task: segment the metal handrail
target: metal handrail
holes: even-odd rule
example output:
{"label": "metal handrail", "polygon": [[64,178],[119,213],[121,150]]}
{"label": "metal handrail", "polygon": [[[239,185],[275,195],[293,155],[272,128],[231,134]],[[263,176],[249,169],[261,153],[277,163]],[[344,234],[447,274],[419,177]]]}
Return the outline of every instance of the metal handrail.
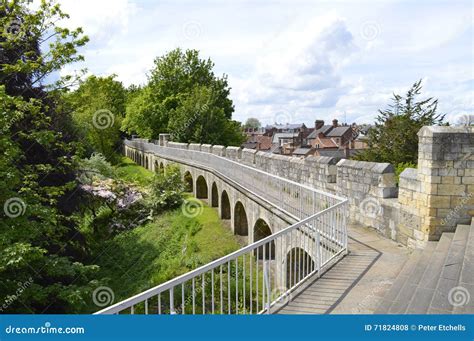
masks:
{"label": "metal handrail", "polygon": [[[196,313],[196,282],[202,286],[201,296],[201,313],[211,312],[215,313],[215,304],[219,303],[221,313],[259,313],[269,313],[271,309],[309,277],[323,272],[326,265],[347,251],[347,230],[346,225],[347,199],[325,193],[283,178],[225,159],[244,169],[250,172],[258,171],[280,183],[290,184],[321,195],[321,197],[331,198],[330,202],[337,201],[327,208],[314,212],[315,195],[313,198],[313,211],[305,217],[298,218],[298,222],[225,256],[102,310],[95,314],[117,314],[129,308],[131,313],[138,311],[136,307],[142,304],[144,313],[149,313],[149,305],[156,305],[152,300],[156,300],[157,313],[177,313],[176,306],[181,307],[181,313]],[[152,151],[159,156],[172,149],[176,161],[176,148],[159,147]],[[206,279],[210,274],[211,280],[212,297],[206,301]],[[215,277],[219,278],[220,296],[215,300],[214,290],[216,284]],[[187,151],[197,155],[208,154],[215,158],[224,159],[217,155],[196,151]],[[185,291],[191,291],[192,306],[185,297]],[[181,286],[181,305],[176,305],[180,298],[175,293]],[[169,296],[164,297],[168,301],[163,304],[162,294],[169,292]],[[260,263],[262,263],[263,271],[259,275]],[[227,278],[223,277],[223,268],[227,273]],[[268,274],[275,269],[274,277]],[[235,279],[235,288],[230,286]],[[242,276],[242,287],[238,287]],[[246,297],[246,288],[250,297]],[[259,310],[259,298],[262,302]],[[240,259],[242,268],[238,267]],[[301,209],[309,207],[301,205]],[[260,294],[259,283],[262,285]],[[132,141],[126,141],[129,146]],[[299,192],[302,198],[304,192]],[[224,302],[224,292],[227,296]],[[253,286],[252,275],[255,281]],[[276,291],[270,289],[276,287]],[[289,274],[284,269],[289,270]]]}

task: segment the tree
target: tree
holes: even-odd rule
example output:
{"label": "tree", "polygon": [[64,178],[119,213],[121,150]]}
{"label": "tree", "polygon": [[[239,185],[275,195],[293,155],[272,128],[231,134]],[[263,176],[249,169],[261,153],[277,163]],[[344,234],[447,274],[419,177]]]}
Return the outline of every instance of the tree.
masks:
{"label": "tree", "polygon": [[442,125],[445,115],[437,113],[438,99],[429,98],[417,101],[422,89],[421,80],[419,80],[409,89],[405,97],[395,94],[393,96],[392,103],[387,110],[379,110],[379,114],[376,119],[375,127],[369,130],[368,137],[368,148],[356,156],[355,159],[360,160],[379,162],[387,162],[397,165],[401,163],[413,164],[416,165],[418,157],[418,138],[417,133],[423,126],[436,125]]}
{"label": "tree", "polygon": [[245,123],[244,126],[244,128],[249,128],[256,129],[261,127],[261,125],[260,121],[256,118],[248,118]]}
{"label": "tree", "polygon": [[465,114],[460,117],[457,123],[458,125],[465,126],[473,126],[474,124],[474,115],[469,114]]}
{"label": "tree", "polygon": [[83,82],[81,82],[79,88],[67,97],[73,110],[73,118],[76,124],[89,148],[90,152],[95,151],[100,153],[105,156],[108,160],[114,162],[118,160],[118,151],[121,144],[121,134],[120,129],[125,112],[125,106],[127,93],[121,82],[115,81],[115,75],[107,77],[101,77],[91,76]]}
{"label": "tree", "polygon": [[24,1],[3,1],[0,6],[0,109],[1,114],[0,155],[0,202],[3,208],[0,215],[0,307],[2,312],[43,313],[60,313],[77,311],[84,304],[97,282],[87,278],[97,270],[96,266],[82,264],[86,255],[80,233],[75,225],[74,214],[77,205],[74,156],[78,146],[70,115],[62,111],[61,94],[77,78],[70,76],[61,78],[52,84],[45,85],[45,80],[66,64],[82,60],[76,49],[88,42],[81,29],[71,30],[58,27],[55,23],[67,17],[54,2],[44,0],[36,11],[30,11]]}
{"label": "tree", "polygon": [[194,88],[190,94],[185,98],[177,108],[171,111],[171,119],[169,123],[169,130],[173,132],[173,139],[183,142],[189,143],[193,142],[200,143],[218,144],[227,145],[240,145],[243,141],[243,135],[241,131],[240,123],[228,119],[225,114],[223,109],[215,103],[220,100],[214,89],[204,86],[199,86]]}
{"label": "tree", "polygon": [[[180,49],[176,49],[163,56],[155,59],[155,66],[150,73],[149,82],[128,105],[126,117],[121,128],[130,134],[137,134],[145,138],[157,139],[159,134],[163,132],[170,132],[180,141],[190,138],[192,142],[198,142],[204,138],[204,143],[213,143],[206,138],[214,134],[183,134],[181,130],[189,114],[190,97],[204,96],[202,88],[207,88],[208,97],[212,95],[212,101],[208,103],[208,112],[219,112],[219,119],[213,128],[227,131],[234,137],[238,132],[228,130],[241,128],[231,120],[234,109],[232,101],[229,97],[230,91],[227,80],[227,76],[217,77],[213,71],[214,64],[210,59],[204,60],[199,58],[199,52],[195,50],[188,50],[184,52]],[[206,127],[200,126],[205,120],[196,120],[192,126],[202,132]],[[216,143],[226,144],[224,139],[214,139]],[[179,113],[179,117],[175,117],[175,113]]]}

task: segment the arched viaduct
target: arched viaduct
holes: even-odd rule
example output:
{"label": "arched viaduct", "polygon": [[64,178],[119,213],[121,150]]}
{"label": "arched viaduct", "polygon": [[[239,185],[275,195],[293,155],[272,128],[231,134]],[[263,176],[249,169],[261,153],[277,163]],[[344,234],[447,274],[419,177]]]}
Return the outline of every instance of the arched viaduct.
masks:
{"label": "arched viaduct", "polygon": [[[287,214],[239,184],[238,179],[229,179],[210,168],[197,165],[190,161],[181,160],[177,162],[161,155],[125,144],[125,155],[140,165],[154,172],[164,172],[169,164],[175,164],[179,166],[188,191],[193,193],[196,198],[204,200],[211,206],[217,209],[220,219],[228,223],[233,233],[249,244],[262,239],[283,229],[297,222],[295,218]],[[316,255],[313,242],[303,246],[297,243],[298,238],[304,238],[295,231],[293,241],[291,239],[284,241],[278,240],[264,250],[260,248],[255,254],[256,258],[271,260],[271,266],[270,270],[277,281],[279,287],[291,287],[295,281],[293,279],[306,275],[307,269],[314,268]]]}

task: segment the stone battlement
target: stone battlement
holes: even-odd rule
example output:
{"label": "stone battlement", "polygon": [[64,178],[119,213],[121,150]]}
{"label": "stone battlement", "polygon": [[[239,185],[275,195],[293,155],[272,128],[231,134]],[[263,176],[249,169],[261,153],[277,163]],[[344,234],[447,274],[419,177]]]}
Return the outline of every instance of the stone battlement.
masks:
{"label": "stone battlement", "polygon": [[453,231],[457,224],[469,223],[474,213],[474,127],[423,127],[418,134],[419,138],[418,169],[406,169],[400,176],[397,188],[394,166],[388,163],[377,163],[343,159],[338,162],[336,158],[311,156],[306,158],[292,157],[267,153],[243,148],[169,142],[165,133],[160,138],[160,145],[215,154],[312,187],[348,198],[350,205],[350,218],[353,222],[373,227],[387,237],[414,248],[423,248],[428,240],[438,240],[442,232]]}

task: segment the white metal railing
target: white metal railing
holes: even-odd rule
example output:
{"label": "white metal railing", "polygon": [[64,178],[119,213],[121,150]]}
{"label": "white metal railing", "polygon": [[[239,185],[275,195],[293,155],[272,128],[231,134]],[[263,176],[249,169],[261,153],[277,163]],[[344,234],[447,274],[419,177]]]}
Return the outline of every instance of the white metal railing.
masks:
{"label": "white metal railing", "polygon": [[263,199],[297,220],[299,222],[223,257],[100,311],[95,314],[141,313],[172,314],[237,314],[270,313],[280,305],[285,304],[291,293],[308,278],[314,275],[320,275],[326,266],[347,251],[347,229],[346,224],[347,200],[331,194],[325,193],[297,183],[210,153],[161,146],[140,141],[124,141],[127,146],[178,162],[195,165],[217,173]]}

